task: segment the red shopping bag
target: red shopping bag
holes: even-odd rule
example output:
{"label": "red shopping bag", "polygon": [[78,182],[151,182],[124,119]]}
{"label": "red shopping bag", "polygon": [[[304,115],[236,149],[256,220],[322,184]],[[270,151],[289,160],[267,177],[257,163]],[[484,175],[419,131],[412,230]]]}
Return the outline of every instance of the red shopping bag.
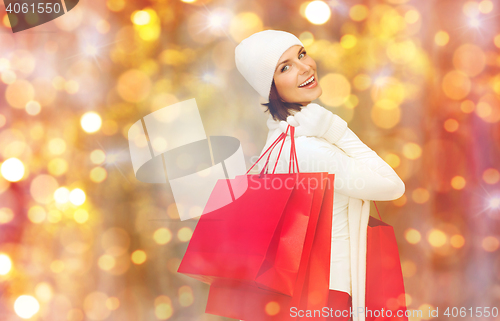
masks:
{"label": "red shopping bag", "polygon": [[367,234],[366,279],[365,313],[367,321],[404,320],[408,321],[408,317],[405,316],[406,308],[404,284],[398,249],[393,227],[383,222],[379,213],[380,220],[370,216],[368,224]]}
{"label": "red shopping bag", "polygon": [[[301,184],[299,173],[264,175],[267,164],[260,175],[249,175],[237,176],[230,184],[244,183],[248,185],[245,193],[228,205],[201,216],[189,244],[178,271],[210,284],[220,279],[244,281],[264,289],[292,295],[299,272],[299,266],[302,258],[308,258],[312,245],[312,241],[306,242],[306,233],[310,225],[316,226],[326,184],[326,176],[321,183],[317,180],[315,186]],[[218,199],[217,186],[224,186],[224,180],[220,180],[211,195],[206,207],[211,207],[211,201]],[[278,138],[270,148],[276,146],[278,142],[286,139],[286,133]],[[296,163],[296,156],[291,150],[291,165]]]}
{"label": "red shopping bag", "polygon": [[[333,189],[334,175],[326,173],[299,173],[296,178],[310,188],[314,188],[318,181],[323,186],[319,187],[323,192],[314,194],[315,206],[321,206],[317,220],[311,218],[308,225],[298,272],[292,296],[271,291],[255,284],[239,280],[217,279],[211,285],[206,309],[207,313],[248,321],[257,320],[261,321],[272,320],[294,320],[293,309],[321,309],[327,305],[329,292],[329,282],[332,212],[333,212]],[[295,233],[289,233],[289,240],[274,238],[270,247],[297,241]],[[292,144],[291,151],[294,155],[295,165],[297,161],[295,153],[294,137],[292,132]],[[283,266],[292,261],[292,257],[284,257],[281,262]],[[311,320],[325,320],[325,313]],[[277,262],[271,259],[268,266],[276,266]],[[279,279],[279,274],[272,274],[271,276]],[[270,174],[274,177],[284,174]],[[267,281],[271,282],[272,278]]]}
{"label": "red shopping bag", "polygon": [[[321,315],[308,318],[308,320],[327,320],[328,313],[323,307],[327,307],[329,290],[330,254],[333,205],[333,190],[334,174],[328,174],[328,180],[319,217],[317,224],[310,224],[305,242],[312,242],[312,247],[309,258],[304,255],[301,260],[300,270],[292,297],[260,288],[247,282],[234,281],[221,279],[211,284],[205,313],[213,314],[246,321],[281,321],[296,320],[297,310],[314,310],[321,311]],[[315,175],[319,173],[303,173]]]}

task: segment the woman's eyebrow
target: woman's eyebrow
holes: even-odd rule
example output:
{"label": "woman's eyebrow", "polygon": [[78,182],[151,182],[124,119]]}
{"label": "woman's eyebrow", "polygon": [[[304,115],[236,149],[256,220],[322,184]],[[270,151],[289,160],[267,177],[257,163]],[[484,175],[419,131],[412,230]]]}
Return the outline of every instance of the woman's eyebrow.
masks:
{"label": "woman's eyebrow", "polygon": [[[275,71],[279,68],[278,67],[284,63],[288,62],[290,60],[288,59],[287,59],[283,61],[277,65]],[[298,52],[297,55],[299,55],[304,49],[304,47],[301,47]]]}

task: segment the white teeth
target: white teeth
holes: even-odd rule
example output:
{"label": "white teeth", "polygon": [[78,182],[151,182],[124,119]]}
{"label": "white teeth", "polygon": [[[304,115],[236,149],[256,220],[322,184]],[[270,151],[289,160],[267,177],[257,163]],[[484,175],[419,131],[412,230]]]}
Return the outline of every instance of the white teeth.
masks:
{"label": "white teeth", "polygon": [[314,80],[314,76],[312,76],[311,79],[305,82],[298,86],[301,87],[302,87],[310,83]]}

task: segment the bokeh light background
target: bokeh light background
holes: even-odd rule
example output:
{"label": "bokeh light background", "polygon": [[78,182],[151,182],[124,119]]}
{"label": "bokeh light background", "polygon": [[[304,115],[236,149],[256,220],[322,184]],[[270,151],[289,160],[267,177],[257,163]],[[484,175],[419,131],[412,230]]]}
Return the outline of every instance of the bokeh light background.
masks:
{"label": "bokeh light background", "polygon": [[500,1],[418,0],[248,1],[142,1],[109,0],[103,1],[83,1],[61,18],[13,35],[3,7],[0,15],[0,319],[9,321],[22,319],[59,321],[104,320],[230,320],[204,313],[209,286],[176,272],[197,220],[180,221],[169,185],[144,184],[135,180],[129,155],[127,136],[129,126],[149,113],[179,101],[196,98],[207,134],[236,136],[242,143],[248,167],[255,161],[267,137],[266,117],[258,97],[234,67],[234,47],[253,32],[269,29],[285,30],[297,34],[317,63],[323,94],[318,102],[347,121],[355,133],[394,168],[406,184],[406,193],[399,200],[378,203],[384,220],[394,226],[400,250],[409,310],[439,307],[440,319],[446,307],[500,307],[500,164]]}

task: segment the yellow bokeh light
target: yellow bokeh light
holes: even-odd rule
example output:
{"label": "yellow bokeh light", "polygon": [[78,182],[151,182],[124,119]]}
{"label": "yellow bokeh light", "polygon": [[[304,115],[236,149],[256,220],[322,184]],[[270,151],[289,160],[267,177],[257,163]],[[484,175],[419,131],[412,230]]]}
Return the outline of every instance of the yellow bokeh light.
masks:
{"label": "yellow bokeh light", "polygon": [[62,272],[64,270],[65,266],[64,262],[60,260],[55,260],[51,263],[50,267],[51,271],[57,274]]}
{"label": "yellow bokeh light", "polygon": [[446,96],[452,99],[456,100],[460,100],[466,97],[469,93],[471,89],[471,82],[467,75],[460,71],[454,70],[447,73],[444,77],[442,83],[442,89]]}
{"label": "yellow bokeh light", "polygon": [[466,184],[466,181],[464,177],[460,176],[456,176],[452,178],[451,183],[452,188],[459,190],[464,188]]}
{"label": "yellow bokeh light", "polygon": [[6,160],[1,164],[0,171],[3,177],[8,181],[12,182],[16,182],[22,179],[25,173],[25,168],[23,163],[17,158],[12,157]]}
{"label": "yellow bokeh light", "polygon": [[90,178],[93,182],[98,183],[102,182],[103,181],[107,178],[107,170],[102,167],[94,167],[90,172]]}
{"label": "yellow bokeh light", "polygon": [[415,229],[411,228],[405,231],[405,239],[411,244],[417,244],[421,239],[421,235],[419,231]]}
{"label": "yellow bokeh light", "polygon": [[376,102],[371,111],[371,117],[375,125],[381,128],[389,129],[395,126],[399,123],[401,115],[401,110],[392,100],[384,99]]}
{"label": "yellow bokeh light", "polygon": [[232,37],[235,41],[240,42],[244,39],[252,34],[263,30],[263,23],[260,17],[256,14],[252,12],[242,12],[233,17],[231,21],[229,32]]}
{"label": "yellow bokeh light", "polygon": [[[34,88],[30,82],[21,79],[17,79],[8,85],[5,91],[5,98],[8,104],[13,107],[19,109],[24,109],[27,103],[35,99],[34,98],[35,92]],[[2,73],[2,79],[4,74]]]}
{"label": "yellow bokeh light", "polygon": [[42,302],[48,302],[52,299],[53,295],[53,290],[50,284],[46,282],[40,282],[35,288],[35,294],[38,299]]}
{"label": "yellow bokeh light", "polygon": [[36,224],[40,224],[41,223],[46,219],[47,215],[47,214],[44,208],[40,206],[36,205],[34,206],[32,206],[28,211],[28,217],[30,221]]}
{"label": "yellow bokeh light", "polygon": [[437,45],[441,46],[445,46],[449,41],[449,35],[447,32],[443,31],[438,31],[435,35],[434,40]]}
{"label": "yellow bokeh light", "polygon": [[352,82],[353,82],[354,89],[355,88],[360,91],[362,91],[368,89],[371,85],[372,84],[370,76],[365,74],[359,74],[355,76]]}
{"label": "yellow bokeh light", "polygon": [[423,188],[416,188],[412,193],[412,198],[415,203],[422,204],[428,201],[430,196],[430,195],[427,189]]}
{"label": "yellow bokeh light", "polygon": [[493,252],[499,249],[500,243],[497,237],[493,236],[488,236],[482,239],[482,246],[485,251],[489,252]]}
{"label": "yellow bokeh light", "polygon": [[138,265],[142,264],[146,261],[147,257],[146,253],[142,250],[137,250],[133,252],[131,256],[131,259],[133,263]]}
{"label": "yellow bokeh light", "polygon": [[280,310],[280,305],[278,302],[274,301],[271,301],[266,304],[265,309],[266,314],[272,316],[278,314]]}
{"label": "yellow bokeh light", "polygon": [[10,258],[7,254],[0,253],[0,275],[5,275],[9,273],[11,271],[12,267],[12,262]]}
{"label": "yellow bokeh light", "polygon": [[475,1],[469,1],[465,2],[462,8],[462,10],[465,15],[469,17],[474,17],[479,14],[479,3]]}
{"label": "yellow bokeh light", "polygon": [[177,235],[178,239],[183,242],[186,242],[190,240],[192,236],[192,230],[188,227],[183,227],[178,230]]}
{"label": "yellow bokeh light", "polygon": [[106,156],[103,150],[99,149],[95,149],[97,150],[92,151],[90,155],[90,158],[92,162],[93,163],[97,165],[98,165],[104,162],[106,158]]}
{"label": "yellow bokeh light", "polygon": [[499,34],[495,36],[494,39],[494,43],[496,47],[500,48],[500,34]]}
{"label": "yellow bokeh light", "polygon": [[405,86],[396,78],[392,77],[378,77],[374,82],[371,92],[371,96],[374,102],[385,99],[391,100],[398,105],[404,101],[406,94]]}
{"label": "yellow bokeh light", "polygon": [[481,13],[485,14],[490,13],[493,9],[494,6],[492,1],[488,0],[484,0],[479,3],[479,7],[478,8]]}
{"label": "yellow bokeh light", "polygon": [[399,64],[405,64],[409,63],[414,60],[417,54],[417,48],[412,40],[406,40],[399,42],[393,42],[389,43],[386,51],[387,55],[392,62]]}
{"label": "yellow bokeh light", "polygon": [[345,49],[349,49],[355,47],[357,43],[357,39],[356,36],[349,34],[347,34],[341,37],[343,38],[340,39],[340,43],[343,48]]}
{"label": "yellow bokeh light", "polygon": [[88,133],[92,133],[96,132],[100,129],[102,124],[102,120],[99,114],[95,112],[86,112],[81,118],[80,123],[83,130]]}
{"label": "yellow bokeh light", "polygon": [[167,244],[172,239],[172,235],[171,231],[167,228],[159,228],[154,232],[153,237],[156,243],[163,245],[163,244]]}
{"label": "yellow bokeh light", "polygon": [[331,10],[329,6],[325,2],[321,1],[312,1],[306,6],[305,13],[306,18],[313,24],[320,25],[326,23],[329,19],[331,15]]}
{"label": "yellow bokeh light", "polygon": [[84,209],[78,209],[74,212],[73,217],[74,219],[77,223],[82,224],[88,221],[89,217],[89,213]]}
{"label": "yellow bokeh light", "polygon": [[4,207],[2,208],[0,208],[0,224],[5,224],[11,222],[14,217],[14,213],[10,208]]}
{"label": "yellow bokeh light", "polygon": [[493,168],[489,168],[485,170],[482,175],[482,178],[484,182],[491,185],[495,184],[500,181],[500,173],[497,169]]}
{"label": "yellow bokeh light", "polygon": [[151,20],[151,16],[150,15],[147,11],[141,10],[140,10],[132,13],[131,19],[134,24],[139,25],[144,25],[148,24]]}
{"label": "yellow bokeh light", "polygon": [[39,114],[41,110],[41,106],[39,102],[35,101],[30,101],[26,104],[25,109],[28,114],[33,116]]}
{"label": "yellow bokeh light", "polygon": [[58,203],[63,204],[68,202],[69,200],[70,191],[65,187],[61,187],[57,189],[56,190],[54,193],[54,200]]}
{"label": "yellow bokeh light", "polygon": [[399,156],[393,153],[388,153],[384,158],[385,161],[393,168],[397,168],[400,164],[401,161]]}
{"label": "yellow bokeh light", "polygon": [[116,261],[114,257],[110,255],[106,254],[104,254],[99,258],[98,263],[99,268],[105,271],[108,271],[115,267]]}
{"label": "yellow bokeh light", "polygon": [[106,306],[109,310],[113,311],[118,309],[120,305],[120,301],[118,298],[114,297],[109,297],[106,301]]}
{"label": "yellow bokeh light", "polygon": [[193,304],[194,300],[193,292],[191,288],[192,287],[185,285],[187,286],[181,286],[178,291],[178,296],[180,305],[184,307],[187,307]]}
{"label": "yellow bokeh light", "polygon": [[[79,84],[77,81],[73,80],[70,80],[66,82],[65,81],[64,88],[68,94],[74,94],[78,92],[79,88]],[[87,50],[89,50],[88,48]]]}
{"label": "yellow bokeh light", "polygon": [[322,88],[335,88],[335,90],[322,91],[324,92],[320,97],[321,102],[329,106],[336,107],[340,106],[345,103],[351,94],[351,87],[349,81],[341,74],[337,74],[329,73],[320,79],[320,84]]}
{"label": "yellow bokeh light", "polygon": [[107,0],[107,7],[112,11],[117,12],[123,10],[125,6],[125,0]]}
{"label": "yellow bokeh light", "polygon": [[60,176],[67,172],[68,168],[68,164],[67,161],[61,158],[56,158],[49,161],[49,162],[47,166],[49,173],[55,176]]}
{"label": "yellow bokeh light", "polygon": [[16,300],[14,304],[14,310],[18,316],[24,319],[29,319],[33,317],[36,313],[38,313],[40,306],[38,302],[33,296],[27,295],[20,295]]}
{"label": "yellow bokeh light", "polygon": [[404,18],[406,23],[411,24],[415,23],[419,20],[420,16],[419,12],[416,10],[411,9],[406,12]]}
{"label": "yellow bokeh light", "polygon": [[367,18],[369,12],[368,8],[364,5],[360,4],[357,4],[350,8],[349,12],[349,16],[350,16],[352,20],[357,21],[361,21]]}
{"label": "yellow bokeh light", "polygon": [[463,111],[465,113],[469,113],[473,112],[475,108],[475,103],[470,100],[466,100],[462,102],[460,106],[461,111]]}
{"label": "yellow bokeh light", "polygon": [[422,153],[422,149],[421,148],[418,144],[414,143],[405,143],[403,147],[403,154],[406,158],[414,160],[420,157]]}
{"label": "yellow bokeh light", "polygon": [[433,229],[428,235],[428,242],[434,247],[438,247],[442,246],[446,243],[447,239],[447,238],[446,234],[442,231],[437,229]]}
{"label": "yellow bokeh light", "polygon": [[61,138],[54,138],[50,140],[48,144],[48,148],[50,152],[51,153],[55,155],[59,155],[63,154],[66,149],[66,142]]}
{"label": "yellow bokeh light", "polygon": [[448,118],[444,123],[444,127],[446,131],[450,132],[454,132],[459,128],[459,124],[457,120],[452,118]]}
{"label": "yellow bokeh light", "polygon": [[161,296],[168,298],[168,302],[166,299],[167,302],[160,302],[156,305],[156,301],[159,301],[158,298],[155,301],[155,315],[157,319],[162,320],[166,320],[170,318],[173,314],[173,309],[171,301],[168,297],[164,296]]}
{"label": "yellow bokeh light", "polygon": [[450,239],[450,243],[452,247],[457,248],[461,248],[465,244],[465,240],[463,236],[459,234],[455,234],[457,235],[453,235]]}
{"label": "yellow bokeh light", "polygon": [[82,190],[78,188],[76,188],[71,191],[69,195],[69,199],[71,203],[78,206],[83,204],[85,202],[86,198],[85,192]]}

